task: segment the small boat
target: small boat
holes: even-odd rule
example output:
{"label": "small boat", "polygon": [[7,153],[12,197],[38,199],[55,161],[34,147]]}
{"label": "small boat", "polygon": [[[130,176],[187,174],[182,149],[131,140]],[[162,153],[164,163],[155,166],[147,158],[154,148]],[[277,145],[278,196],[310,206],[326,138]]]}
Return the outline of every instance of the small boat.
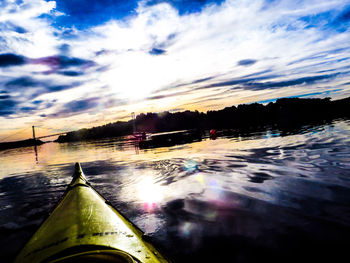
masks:
{"label": "small boat", "polygon": [[97,192],[90,184],[85,177],[79,163],[76,163],[73,178],[66,191],[57,205],[52,212],[26,244],[20,252],[14,262],[53,262],[57,263],[80,262],[87,262],[154,263],[159,262],[163,263],[168,262],[156,248],[149,242],[149,238],[143,234],[143,232],[127,219]]}
{"label": "small boat", "polygon": [[202,140],[202,132],[197,130],[181,130],[179,131],[165,132],[153,134],[145,139],[140,141],[138,146],[142,149],[154,148],[161,147],[167,147],[194,142],[198,142]]}
{"label": "small boat", "polygon": [[134,132],[133,135],[134,139],[135,139],[139,141],[145,140],[147,137],[146,133],[144,132]]}

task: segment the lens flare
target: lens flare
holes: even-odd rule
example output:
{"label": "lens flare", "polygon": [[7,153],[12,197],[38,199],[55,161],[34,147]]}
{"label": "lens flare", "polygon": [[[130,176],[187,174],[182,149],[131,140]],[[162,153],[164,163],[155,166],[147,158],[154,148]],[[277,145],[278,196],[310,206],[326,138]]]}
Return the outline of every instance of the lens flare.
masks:
{"label": "lens flare", "polygon": [[187,160],[184,165],[186,171],[192,172],[196,170],[197,168],[197,163],[195,161],[191,160]]}
{"label": "lens flare", "polygon": [[144,205],[144,209],[149,212],[154,210],[157,208],[157,204],[159,204],[163,199],[162,187],[158,185],[155,183],[153,178],[151,177],[145,177],[138,183],[137,187],[137,191],[138,197]]}

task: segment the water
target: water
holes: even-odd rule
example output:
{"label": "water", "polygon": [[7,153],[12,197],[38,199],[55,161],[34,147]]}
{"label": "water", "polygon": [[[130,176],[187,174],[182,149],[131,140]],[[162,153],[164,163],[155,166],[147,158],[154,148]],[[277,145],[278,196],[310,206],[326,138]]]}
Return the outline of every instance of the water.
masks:
{"label": "water", "polygon": [[57,202],[71,179],[75,162],[80,161],[87,177],[94,187],[118,209],[145,232],[164,253],[175,262],[254,262],[265,260],[272,262],[283,261],[313,262],[317,260],[323,262],[336,261],[346,254],[350,233],[350,121],[340,120],[328,125],[305,128],[296,133],[281,137],[278,131],[261,132],[242,137],[222,137],[212,141],[206,138],[199,142],[161,148],[139,150],[131,143],[121,139],[112,139],[87,142],[56,144],[48,143],[37,147],[37,157],[32,147],[0,151],[0,250],[2,262],[11,261],[18,251],[33,233]]}

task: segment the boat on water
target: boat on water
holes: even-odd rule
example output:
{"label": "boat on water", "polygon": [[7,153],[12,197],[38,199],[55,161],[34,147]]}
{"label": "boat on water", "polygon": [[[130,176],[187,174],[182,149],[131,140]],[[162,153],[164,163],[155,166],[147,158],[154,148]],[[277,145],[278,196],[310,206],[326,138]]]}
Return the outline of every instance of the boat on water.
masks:
{"label": "boat on water", "polygon": [[57,205],[52,212],[33,235],[20,252],[15,260],[16,263],[23,262],[53,262],[57,263],[80,262],[100,262],[141,263],[164,263],[168,261],[149,241],[142,231],[138,228],[117,210],[96,191],[86,179],[79,163],[76,163],[73,178],[66,191]]}
{"label": "boat on water", "polygon": [[138,141],[146,140],[147,136],[145,132],[135,132],[132,134],[133,138],[134,139]]}
{"label": "boat on water", "polygon": [[197,142],[202,140],[202,132],[198,130],[181,130],[179,131],[164,132],[160,133],[152,134],[145,139],[140,141],[139,140],[139,145],[140,149],[144,149],[160,147],[168,147],[176,145],[189,143],[193,142]]}

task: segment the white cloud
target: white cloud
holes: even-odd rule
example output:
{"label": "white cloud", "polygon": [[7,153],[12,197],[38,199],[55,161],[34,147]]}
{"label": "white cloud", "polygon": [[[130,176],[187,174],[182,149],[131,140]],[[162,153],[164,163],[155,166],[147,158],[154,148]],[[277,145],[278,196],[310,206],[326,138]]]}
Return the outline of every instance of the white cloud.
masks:
{"label": "white cloud", "polygon": [[[93,28],[88,32],[87,37],[83,36],[73,44],[75,54],[88,56],[101,50],[110,50],[106,55],[95,59],[102,64],[110,64],[110,70],[99,75],[101,81],[115,88],[117,94],[123,94],[127,96],[143,96],[153,91],[180,81],[184,82],[213,75],[232,72],[226,78],[236,77],[268,68],[289,74],[297,70],[303,63],[288,67],[288,63],[294,60],[303,58],[318,52],[346,46],[346,42],[350,40],[348,31],[330,38],[325,38],[322,30],[315,28],[307,28],[305,23],[297,19],[301,16],[311,15],[334,8],[338,9],[344,5],[343,1],[320,2],[316,1],[282,1],[267,8],[262,8],[265,1],[228,1],[220,6],[212,5],[198,13],[180,16],[177,11],[169,5],[164,3],[154,6],[148,6],[140,5],[137,11],[137,15],[124,21],[111,21],[101,26]],[[250,67],[243,68],[236,65],[238,60],[255,59],[259,62]],[[155,47],[161,47],[167,52],[163,55],[152,56],[146,52]],[[348,55],[347,51],[337,56]],[[309,61],[307,66],[318,61]]]}
{"label": "white cloud", "polygon": [[[334,69],[334,72],[345,72],[350,60],[345,60],[350,56],[349,49],[350,37],[349,30],[339,31],[311,26],[300,17],[314,16],[320,13],[332,10],[342,10],[347,3],[341,0],[325,1],[274,1],[269,4],[265,1],[228,0],[220,5],[209,5],[200,12],[180,16],[175,8],[166,3],[150,6],[140,3],[135,14],[122,20],[111,20],[104,24],[79,31],[73,28],[75,38],[62,38],[62,32],[50,25],[48,21],[37,17],[43,14],[63,15],[55,9],[55,1],[27,0],[20,5],[8,2],[0,12],[0,22],[9,22],[25,28],[28,32],[21,34],[10,31],[1,31],[0,36],[5,42],[0,40],[0,49],[4,52],[20,54],[33,58],[58,54],[57,47],[65,43],[69,45],[71,56],[94,61],[105,70],[95,71],[95,67],[91,69],[89,74],[74,78],[53,74],[44,77],[54,82],[63,83],[78,79],[85,82],[79,88],[42,95],[47,100],[57,99],[56,106],[48,112],[52,113],[69,100],[100,96],[103,102],[105,96],[134,101],[134,107],[141,111],[149,111],[150,104],[155,109],[177,108],[201,100],[201,104],[195,106],[207,109],[214,101],[203,101],[203,96],[220,98],[218,107],[269,99],[275,96],[291,96],[320,90],[325,91],[334,84],[344,89],[343,93],[337,91],[336,96],[341,97],[349,93],[349,87],[341,86],[349,78],[349,74],[340,75],[335,82],[331,77],[328,81],[272,89],[248,90],[237,84],[235,90],[220,86],[210,89],[194,90],[196,88],[249,75],[253,78],[257,72],[266,72],[258,76],[268,78],[260,81],[276,82],[309,76],[320,75],[322,71]],[[169,98],[142,102],[143,99],[156,94],[166,95],[174,90],[181,91],[182,95]],[[0,72],[2,76],[29,74],[28,66]],[[114,108],[105,110],[112,114],[123,108],[132,111],[132,106],[120,106],[112,104]],[[257,61],[248,66],[241,66],[237,62],[249,59]],[[159,50],[160,55],[153,55],[149,53],[153,49]],[[206,81],[188,84],[202,78],[211,78]],[[155,92],[168,87],[169,91]],[[189,83],[179,88],[175,85]],[[337,52],[328,52],[339,48]],[[227,95],[221,95],[227,90]]]}
{"label": "white cloud", "polygon": [[8,52],[25,55],[31,57],[39,57],[55,53],[55,47],[59,41],[54,35],[55,29],[51,27],[49,23],[43,19],[37,18],[41,15],[48,14],[55,9],[56,4],[53,0],[48,2],[40,0],[25,0],[18,4],[14,1],[9,1],[5,2],[0,10],[0,23],[9,23],[22,28],[24,32],[20,33],[12,30],[5,30],[1,31],[0,49],[2,53]]}

